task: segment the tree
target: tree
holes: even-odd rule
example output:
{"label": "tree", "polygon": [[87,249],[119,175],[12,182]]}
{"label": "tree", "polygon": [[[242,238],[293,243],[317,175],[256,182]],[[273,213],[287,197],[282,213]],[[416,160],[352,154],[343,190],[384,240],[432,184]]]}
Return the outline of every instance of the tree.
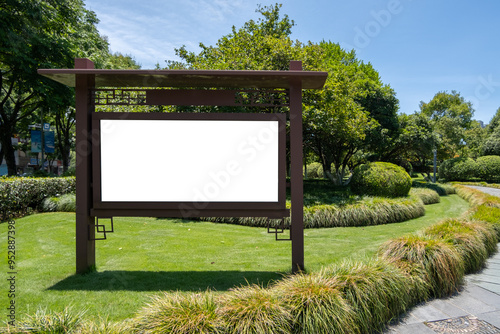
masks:
{"label": "tree", "polygon": [[108,53],[108,45],[106,40],[100,36],[95,26],[98,21],[94,13],[85,9],[82,0],[34,0],[30,1],[18,0],[5,0],[0,3],[0,19],[2,26],[0,33],[0,82],[1,86],[0,101],[0,141],[7,164],[9,176],[16,173],[14,154],[14,148],[11,143],[11,139],[17,131],[19,122],[31,118],[37,109],[42,108],[49,110],[61,107],[61,103],[66,109],[73,93],[69,88],[41,77],[37,73],[37,68],[47,68],[72,67],[74,57],[91,57],[100,67]]}
{"label": "tree", "polygon": [[500,155],[500,108],[498,108],[494,116],[491,120],[487,127],[487,135],[482,147],[482,155]]}
{"label": "tree", "polygon": [[488,131],[488,133],[491,133],[495,131],[500,125],[500,107],[499,107],[487,127]]}
{"label": "tree", "polygon": [[481,126],[481,125],[477,120],[473,120],[469,129],[468,128],[465,132],[464,140],[466,144],[462,150],[461,155],[465,157],[469,157],[475,159],[482,155],[483,147],[484,143],[487,138],[487,130]]}
{"label": "tree", "polygon": [[500,157],[500,127],[497,127],[495,132],[491,133],[485,141],[483,145],[482,154],[485,155],[499,155]]}
{"label": "tree", "polygon": [[466,146],[466,131],[470,129],[474,110],[471,103],[467,101],[455,90],[450,93],[444,92],[439,92],[427,103],[421,101],[420,108],[422,115],[429,118],[434,130],[441,138],[438,153],[440,159],[445,159],[452,158],[462,153],[462,149]]}
{"label": "tree", "polygon": [[[365,76],[360,63],[356,58],[354,51],[346,52],[337,44],[329,42],[323,42],[319,44],[319,51],[315,50],[317,63],[313,69],[318,70],[328,71],[329,73],[324,89],[320,91],[310,91],[305,93],[303,113],[304,121],[304,134],[305,144],[318,155],[323,166],[325,176],[334,183],[340,185],[348,183],[345,178],[350,168],[349,164],[356,153],[366,145],[366,134],[373,130],[379,125],[362,106],[356,99],[363,93],[360,83],[356,78]],[[330,167],[333,166],[333,174]]]}
{"label": "tree", "polygon": [[[302,60],[304,70],[329,71],[329,76],[323,91],[306,91],[303,98],[304,140],[307,149],[316,153],[324,168],[326,176],[336,183],[342,184],[353,155],[366,145],[366,132],[374,130],[379,124],[373,117],[385,120],[385,114],[395,115],[395,101],[393,91],[381,84],[378,74],[370,64],[365,64],[356,59],[354,51],[346,52],[337,44],[324,41],[318,44],[310,42],[306,44],[291,40],[290,35],[295,22],[286,15],[281,16],[280,11],[281,5],[277,4],[273,6],[258,7],[257,12],[263,16],[256,21],[250,20],[239,29],[233,27],[231,33],[219,39],[214,47],[200,44],[201,51],[197,53],[187,51],[185,46],[175,51],[184,62],[168,62],[168,68],[244,70],[288,70],[290,60]],[[329,170],[332,163],[334,167],[333,175]],[[212,112],[223,108],[210,108]],[[393,108],[387,106],[392,104]]]}

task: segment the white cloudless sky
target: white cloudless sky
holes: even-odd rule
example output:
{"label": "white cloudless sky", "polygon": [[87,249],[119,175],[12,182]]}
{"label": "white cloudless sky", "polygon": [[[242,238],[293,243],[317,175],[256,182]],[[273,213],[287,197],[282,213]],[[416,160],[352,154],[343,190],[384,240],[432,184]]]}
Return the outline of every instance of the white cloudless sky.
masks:
{"label": "white cloudless sky", "polygon": [[[338,43],[345,49],[355,49],[358,59],[371,63],[380,74],[383,82],[390,85],[395,91],[400,102],[400,112],[410,114],[418,110],[420,101],[429,102],[437,92],[456,90],[467,100],[472,102],[475,110],[475,118],[487,124],[500,106],[500,0],[344,0],[283,0],[282,14],[287,14],[296,24],[292,31],[292,38],[303,42],[328,40]],[[209,45],[215,44],[219,38],[231,32],[231,26],[241,27],[247,20],[260,18],[255,11],[258,5],[273,5],[276,1],[211,0],[84,0],[88,9],[94,11],[100,20],[98,27],[101,34],[108,37],[111,50],[133,56],[143,69],[154,68],[157,63],[164,68],[166,60],[177,60],[174,49],[185,45],[189,51],[198,51],[199,42]]]}

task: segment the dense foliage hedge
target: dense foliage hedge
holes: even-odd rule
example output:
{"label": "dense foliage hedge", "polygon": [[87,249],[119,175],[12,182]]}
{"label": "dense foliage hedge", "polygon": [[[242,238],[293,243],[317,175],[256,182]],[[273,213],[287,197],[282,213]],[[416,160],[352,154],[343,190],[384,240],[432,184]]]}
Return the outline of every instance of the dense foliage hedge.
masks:
{"label": "dense foliage hedge", "polygon": [[485,156],[479,157],[476,161],[477,167],[477,171],[476,176],[483,181],[490,182],[496,182],[500,181],[500,156],[493,155],[495,156]]}
{"label": "dense foliage hedge", "polygon": [[439,166],[439,178],[444,179],[448,181],[464,181],[469,180],[474,178],[477,172],[477,164],[473,159],[469,158],[464,158],[460,157],[446,160]]}
{"label": "dense foliage hedge", "polygon": [[74,177],[65,177],[61,178],[9,178],[0,180],[0,220],[4,220],[10,215],[17,215],[25,213],[31,208],[35,209],[40,206],[42,202],[45,198],[75,192],[76,182]]}
{"label": "dense foliage hedge", "polygon": [[407,196],[410,190],[412,182],[410,177],[403,167],[401,167],[394,164],[383,162],[374,162],[362,165],[355,168],[353,174],[350,185],[353,192],[358,194],[365,195],[387,197],[402,197]]}
{"label": "dense foliage hedge", "polygon": [[489,182],[500,182],[500,156],[483,156],[475,160],[468,158],[455,158],[444,161],[439,168],[439,178],[449,181],[464,181],[479,180]]}

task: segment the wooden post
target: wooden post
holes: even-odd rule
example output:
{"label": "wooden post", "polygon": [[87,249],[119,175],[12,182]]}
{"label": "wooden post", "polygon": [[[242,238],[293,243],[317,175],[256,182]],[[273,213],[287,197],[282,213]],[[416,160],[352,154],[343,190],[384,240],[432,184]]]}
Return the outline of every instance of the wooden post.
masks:
{"label": "wooden post", "polygon": [[[292,258],[292,272],[296,273],[304,270],[304,245],[303,202],[303,176],[302,168],[303,156],[302,123],[302,83],[300,79],[292,81],[290,85],[290,131],[291,171],[290,175],[291,189],[291,228]],[[302,63],[299,61],[290,61],[290,70],[302,70]]]}
{"label": "wooden post", "polygon": [[[93,103],[91,103],[90,90],[95,84],[95,76],[84,74],[77,74],[75,80],[76,106],[76,272],[80,274],[87,272],[95,268],[95,234],[93,217],[89,216],[92,205],[92,191],[91,186],[92,182],[91,161],[91,117],[93,109]],[[94,64],[89,59],[75,59],[75,69],[94,69]]]}

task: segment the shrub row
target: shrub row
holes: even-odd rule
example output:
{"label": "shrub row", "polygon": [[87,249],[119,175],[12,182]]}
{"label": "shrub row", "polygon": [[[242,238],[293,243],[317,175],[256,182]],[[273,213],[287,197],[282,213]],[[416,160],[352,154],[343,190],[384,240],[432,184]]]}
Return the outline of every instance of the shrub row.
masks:
{"label": "shrub row", "polygon": [[469,181],[477,179],[489,182],[500,182],[500,156],[483,156],[474,160],[470,158],[455,158],[444,161],[439,168],[439,178],[449,181]]}
{"label": "shrub row", "polygon": [[18,215],[26,213],[30,208],[34,209],[39,207],[45,198],[68,193],[75,193],[76,179],[73,177],[64,177],[62,178],[13,178],[5,179],[0,181],[0,220],[4,220],[10,215]]}
{"label": "shrub row", "polygon": [[[335,205],[320,205],[304,207],[304,228],[311,228],[362,226],[386,224],[400,222],[420,217],[425,214],[424,202],[417,195],[404,198],[392,198],[366,197],[361,201],[355,204]],[[220,223],[235,224],[247,226],[262,227],[266,227],[268,223],[267,218],[261,217],[248,217],[238,218],[216,217],[209,217],[202,220]],[[290,219],[286,218],[285,223],[290,223]]]}

